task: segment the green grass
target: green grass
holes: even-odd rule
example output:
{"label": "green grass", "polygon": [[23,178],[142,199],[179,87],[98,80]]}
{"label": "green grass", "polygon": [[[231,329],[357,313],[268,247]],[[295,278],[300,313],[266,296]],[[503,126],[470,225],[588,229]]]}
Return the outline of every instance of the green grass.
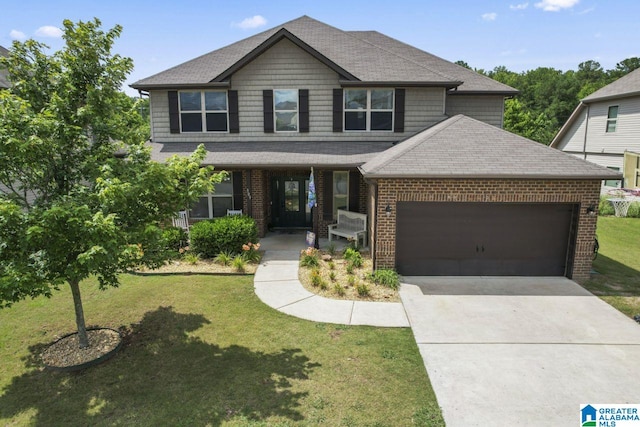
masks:
{"label": "green grass", "polygon": [[66,290],[56,293],[53,298],[24,301],[0,312],[0,425],[139,425],[288,426],[292,425],[371,426],[444,425],[419,352],[409,329],[354,327],[316,323],[287,316],[262,304],[253,293],[252,277],[192,276],[123,276],[121,288],[99,291],[94,280],[82,284],[87,324],[121,329],[125,334],[124,347],[111,361],[79,373],[63,374],[43,370],[37,356],[44,347],[58,336],[75,330],[71,294]]}
{"label": "green grass", "polygon": [[593,267],[596,273],[585,285],[587,289],[597,295],[623,313],[631,317],[640,313],[640,219],[633,218],[599,217],[597,234],[600,245],[598,257],[594,262]]}

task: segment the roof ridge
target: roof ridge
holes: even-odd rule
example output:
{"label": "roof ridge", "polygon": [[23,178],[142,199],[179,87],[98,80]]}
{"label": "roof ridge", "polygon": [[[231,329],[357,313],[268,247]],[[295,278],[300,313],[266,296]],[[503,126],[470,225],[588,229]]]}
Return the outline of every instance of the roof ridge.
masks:
{"label": "roof ridge", "polygon": [[467,117],[462,114],[459,114],[452,117],[448,117],[414,134],[399,142],[388,150],[391,150],[395,147],[401,147],[402,144],[407,142],[412,139],[415,141],[410,141],[410,143],[402,149],[398,148],[397,152],[375,167],[379,169],[385,166],[400,157],[410,152],[422,144],[423,140],[418,137],[424,133],[431,131],[428,137],[432,137],[438,134],[463,118]]}
{"label": "roof ridge", "polygon": [[[418,66],[443,77],[449,79],[454,82],[459,81],[451,76],[443,73],[416,61],[403,55],[401,55],[394,51],[392,51],[367,40],[357,37],[354,33],[349,31],[341,30],[347,35],[360,41],[368,44],[393,55],[408,61]],[[373,32],[392,39],[396,41],[401,43],[406,44],[394,38],[388,36],[375,30],[362,30],[358,32]]]}

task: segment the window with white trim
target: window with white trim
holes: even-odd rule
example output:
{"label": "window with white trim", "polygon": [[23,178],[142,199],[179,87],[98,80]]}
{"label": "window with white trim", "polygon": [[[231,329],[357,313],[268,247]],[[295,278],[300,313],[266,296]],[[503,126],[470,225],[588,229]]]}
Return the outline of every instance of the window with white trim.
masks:
{"label": "window with white trim", "polygon": [[275,124],[274,128],[276,132],[298,132],[298,107],[299,101],[297,89],[277,89],[273,91],[274,107],[274,116]]}
{"label": "window with white trim", "polygon": [[394,89],[378,88],[376,89],[344,89],[344,131],[393,131],[394,103]]}
{"label": "window with white trim", "polygon": [[610,106],[608,109],[607,123],[606,127],[606,131],[607,133],[611,133],[616,131],[618,112],[618,106]]}
{"label": "window with white trim", "polygon": [[233,185],[232,174],[229,174],[222,182],[215,184],[215,191],[202,196],[191,206],[190,217],[196,219],[205,219],[226,216],[228,209],[234,209],[233,196]]}
{"label": "window with white trim", "polygon": [[349,175],[348,171],[333,171],[333,202],[334,216],[337,215],[337,210],[339,209],[348,210],[348,206],[349,196],[348,192],[349,188]]}
{"label": "window with white trim", "polygon": [[228,104],[226,91],[180,91],[179,96],[180,126],[181,132],[228,132]]}

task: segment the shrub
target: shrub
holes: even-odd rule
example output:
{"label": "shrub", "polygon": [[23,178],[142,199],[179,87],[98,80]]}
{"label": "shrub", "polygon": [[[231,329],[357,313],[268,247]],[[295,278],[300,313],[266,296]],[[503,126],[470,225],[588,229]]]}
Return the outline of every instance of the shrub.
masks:
{"label": "shrub", "polygon": [[330,271],[329,274],[329,279],[333,282],[337,281],[336,280],[336,275],[335,271]]}
{"label": "shrub", "polygon": [[162,234],[163,241],[165,246],[168,250],[177,251],[185,246],[187,246],[188,238],[186,231],[179,227],[170,226],[163,229]]}
{"label": "shrub", "polygon": [[344,251],[343,257],[348,263],[350,265],[355,268],[359,268],[362,267],[364,261],[361,254],[356,250],[352,248],[349,248]]}
{"label": "shrub", "polygon": [[257,227],[255,221],[250,217],[236,215],[238,216],[228,216],[195,223],[191,228],[191,243],[195,252],[202,254],[203,257],[211,258],[223,251],[234,254],[238,254],[242,252],[242,246],[248,242],[257,242]]}
{"label": "shrub", "polygon": [[245,260],[241,255],[238,255],[234,257],[232,261],[232,265],[235,270],[239,272],[245,272],[246,265],[246,261]]}
{"label": "shrub", "polygon": [[349,261],[346,267],[346,270],[347,274],[352,275],[354,274],[354,268],[352,263],[350,262]]}
{"label": "shrub", "polygon": [[322,281],[321,275],[319,269],[314,267],[311,271],[310,276],[311,283],[314,287],[318,287]]}
{"label": "shrub", "polygon": [[636,218],[640,218],[640,202],[635,202],[631,203],[628,209],[627,216],[627,217]]}
{"label": "shrub", "polygon": [[320,289],[325,290],[328,288],[328,283],[327,285],[326,281],[321,279],[319,285]]}
{"label": "shrub", "polygon": [[333,289],[336,294],[340,296],[344,296],[345,294],[345,289],[341,284],[337,283],[335,283],[333,287]]}
{"label": "shrub", "polygon": [[311,247],[310,247],[303,251],[302,252],[302,257],[300,261],[300,266],[305,267],[313,268],[314,267],[319,267],[319,260],[318,251]]}
{"label": "shrub", "polygon": [[332,242],[328,245],[327,249],[327,253],[332,256],[335,256],[336,254],[336,247],[334,243]]}
{"label": "shrub", "polygon": [[328,264],[329,269],[331,270],[335,270],[335,265],[334,261],[329,261]]}
{"label": "shrub", "polygon": [[372,282],[376,284],[385,286],[395,290],[397,290],[400,284],[399,277],[396,271],[391,269],[382,269],[382,268],[373,272],[369,277]]}
{"label": "shrub", "polygon": [[259,262],[261,258],[261,254],[259,253],[260,243],[253,243],[249,242],[241,247],[243,251],[242,255],[245,260],[250,263],[254,263],[254,264]]}
{"label": "shrub", "polygon": [[347,277],[347,282],[349,286],[354,286],[355,284],[355,276],[351,275]]}
{"label": "shrub", "polygon": [[230,266],[233,259],[233,255],[228,252],[221,252],[214,258],[214,262],[223,266]]}
{"label": "shrub", "polygon": [[184,261],[191,265],[196,265],[200,259],[200,254],[188,253],[187,252],[184,256]]}
{"label": "shrub", "polygon": [[606,197],[601,197],[599,204],[599,215],[605,216],[610,215],[614,215],[615,213],[614,209],[612,205],[608,200]]}
{"label": "shrub", "polygon": [[369,296],[370,292],[370,290],[369,286],[365,283],[358,283],[356,286],[356,290],[359,296],[364,297]]}

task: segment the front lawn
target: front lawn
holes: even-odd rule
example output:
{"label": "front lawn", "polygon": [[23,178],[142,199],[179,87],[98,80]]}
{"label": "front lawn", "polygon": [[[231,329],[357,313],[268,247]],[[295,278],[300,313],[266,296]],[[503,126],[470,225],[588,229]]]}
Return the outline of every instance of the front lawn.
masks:
{"label": "front lawn", "polygon": [[633,218],[599,217],[597,234],[600,245],[599,254],[593,265],[595,273],[585,285],[587,289],[630,317],[640,314],[640,219]]}
{"label": "front lawn", "polygon": [[299,425],[364,426],[444,425],[421,358],[409,328],[350,327],[317,323],[289,317],[262,304],[254,295],[252,276],[124,276],[121,288],[99,291],[94,280],[82,283],[88,324],[125,330],[125,343],[119,354],[107,363],[76,374],[61,374],[42,370],[37,354],[58,335],[75,330],[72,297],[67,290],[56,293],[53,298],[24,301],[0,313],[0,425],[183,425],[276,426]]}

